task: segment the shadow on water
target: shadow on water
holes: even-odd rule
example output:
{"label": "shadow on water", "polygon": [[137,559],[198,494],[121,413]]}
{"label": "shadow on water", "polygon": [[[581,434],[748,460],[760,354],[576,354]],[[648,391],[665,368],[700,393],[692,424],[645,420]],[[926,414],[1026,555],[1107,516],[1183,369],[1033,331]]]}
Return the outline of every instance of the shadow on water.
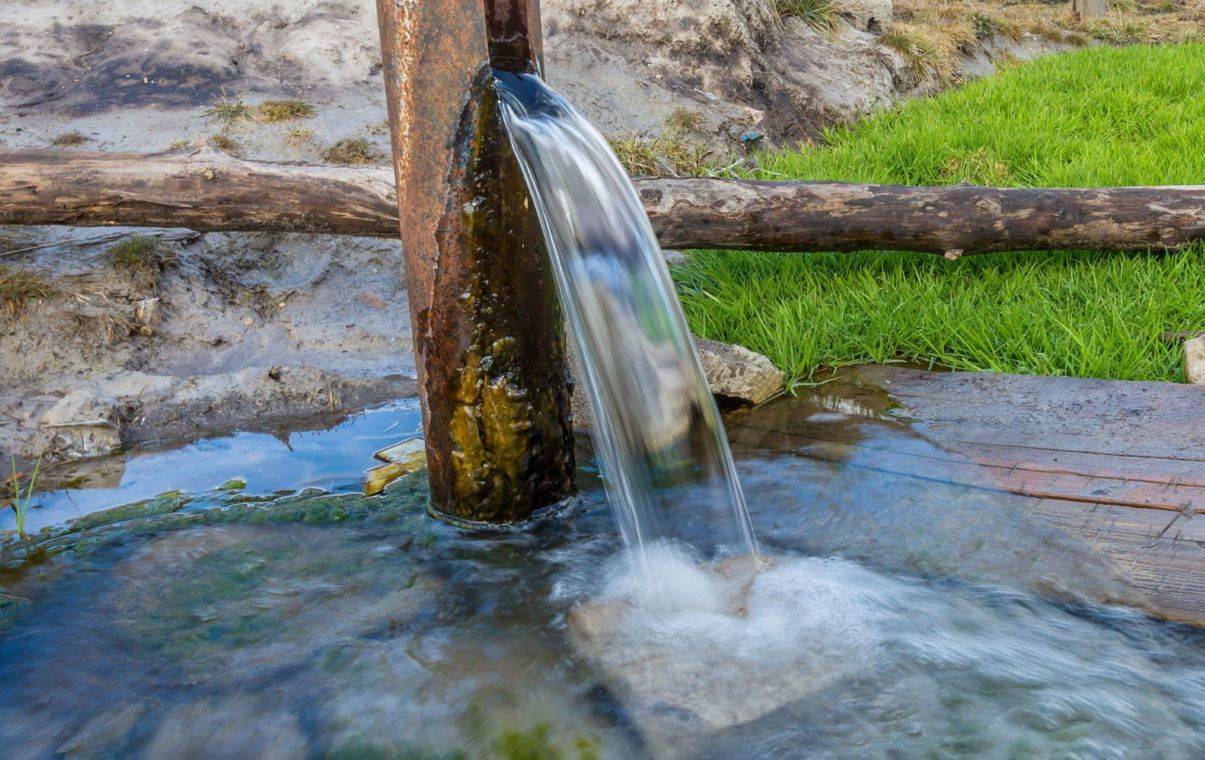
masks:
{"label": "shadow on water", "polygon": [[[930,445],[896,424],[792,400],[730,423],[742,480],[769,559],[753,584],[733,590],[720,574],[677,556],[660,565],[676,595],[651,607],[631,602],[631,570],[617,559],[622,542],[593,471],[582,471],[582,500],[526,532],[465,533],[425,518],[422,476],[400,480],[381,497],[311,491],[263,497],[281,483],[247,465],[229,474],[248,477],[247,493],[213,492],[226,470],[205,476],[194,500],[92,517],[88,530],[46,535],[41,561],[0,574],[0,741],[12,758],[63,755],[179,756],[532,757],[710,756],[1100,756],[1119,749],[1133,756],[1199,757],[1205,733],[1205,641],[1200,632],[1088,601],[1123,594],[1085,552],[1022,511],[1010,496],[875,470],[875,450]],[[314,436],[314,450],[347,453],[343,464],[309,464],[297,479],[350,486],[382,436],[404,437],[414,420],[406,409]],[[205,472],[207,458],[253,460],[250,442],[194,452],[191,471]],[[811,455],[827,439],[858,444],[826,459]],[[689,522],[687,532],[708,532],[707,517]]]}

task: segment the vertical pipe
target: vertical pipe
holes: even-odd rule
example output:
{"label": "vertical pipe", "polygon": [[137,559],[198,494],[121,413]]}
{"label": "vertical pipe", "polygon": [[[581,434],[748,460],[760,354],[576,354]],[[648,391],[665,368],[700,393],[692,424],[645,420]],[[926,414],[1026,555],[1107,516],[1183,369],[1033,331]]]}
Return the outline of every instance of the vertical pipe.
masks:
{"label": "vertical pipe", "polygon": [[513,523],[526,519],[536,509],[564,499],[573,493],[573,442],[569,414],[562,319],[537,218],[503,129],[491,75],[491,52],[509,69],[537,68],[540,52],[537,0],[463,0],[378,0],[386,92],[388,101],[405,266],[425,428],[432,512],[459,522]]}

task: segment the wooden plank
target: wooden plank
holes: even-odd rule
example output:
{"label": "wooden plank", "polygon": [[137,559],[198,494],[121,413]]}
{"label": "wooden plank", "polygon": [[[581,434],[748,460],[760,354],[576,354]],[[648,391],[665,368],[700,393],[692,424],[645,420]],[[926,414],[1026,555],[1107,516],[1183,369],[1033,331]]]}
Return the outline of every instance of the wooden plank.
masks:
{"label": "wooden plank", "polygon": [[1200,475],[1205,468],[1205,387],[1182,384],[1025,376],[990,373],[938,373],[891,366],[858,367],[850,373],[858,381],[882,388],[920,424],[926,436],[947,446],[962,443],[992,444],[1036,452],[1105,454],[1117,457],[1119,467],[1130,459],[1127,469]]}
{"label": "wooden plank", "polygon": [[1141,608],[1161,616],[1205,627],[1205,517],[1198,516],[1205,508],[1205,389],[1157,383],[1132,383],[960,373],[940,374],[890,367],[856,369],[853,384],[834,383],[826,396],[808,401],[784,399],[732,419],[729,430],[736,449],[784,451],[867,471],[1019,495],[1019,506],[1060,529],[1089,551],[1106,559],[1114,575],[1142,595]]}
{"label": "wooden plank", "polygon": [[733,442],[780,451],[795,451],[817,459],[853,462],[861,450],[876,452],[871,462],[857,465],[884,472],[913,476],[971,487],[1008,492],[1024,496],[1182,512],[1191,511],[1205,504],[1205,486],[1114,475],[1081,473],[1045,469],[1042,462],[1013,461],[983,457],[973,446],[953,452],[938,448],[920,450],[899,441],[853,441],[847,433],[828,426],[829,430],[803,428],[796,432],[761,428],[757,420],[749,420],[733,433]]}

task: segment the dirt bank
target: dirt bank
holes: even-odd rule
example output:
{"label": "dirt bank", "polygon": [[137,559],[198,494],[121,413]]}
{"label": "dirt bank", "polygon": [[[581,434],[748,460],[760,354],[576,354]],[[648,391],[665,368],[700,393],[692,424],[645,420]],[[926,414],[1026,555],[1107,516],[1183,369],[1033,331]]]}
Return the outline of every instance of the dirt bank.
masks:
{"label": "dirt bank", "polygon": [[[410,330],[397,241],[282,235],[198,235],[180,230],[146,231],[156,242],[125,248],[133,231],[9,228],[0,233],[0,456],[67,458],[96,455],[134,441],[195,436],[214,429],[276,427],[281,420],[339,413],[414,392]],[[95,150],[186,151],[204,145],[253,158],[307,162],[385,163],[388,149],[374,3],[303,0],[250,3],[220,0],[199,6],[185,0],[155,0],[135,5],[115,0],[22,0],[0,12],[0,146]],[[772,11],[769,0],[659,0],[545,0],[548,75],[609,137],[654,139],[671,129],[717,156],[742,154],[742,137],[756,144],[789,141],[937,86],[939,81],[882,41],[895,13],[889,0],[846,1],[826,32]],[[957,57],[967,76],[992,70],[992,52],[1025,58],[1059,46],[1033,34],[985,39]]]}

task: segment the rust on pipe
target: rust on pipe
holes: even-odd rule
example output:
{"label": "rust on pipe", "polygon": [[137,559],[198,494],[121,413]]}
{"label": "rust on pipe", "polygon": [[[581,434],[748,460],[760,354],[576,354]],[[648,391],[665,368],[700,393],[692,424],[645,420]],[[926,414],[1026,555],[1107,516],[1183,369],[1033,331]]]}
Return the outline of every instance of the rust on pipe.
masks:
{"label": "rust on pipe", "polygon": [[459,522],[514,523],[573,494],[573,449],[561,315],[538,221],[502,125],[490,67],[491,31],[497,28],[502,50],[537,58],[539,36],[518,34],[520,20],[538,19],[535,1],[487,11],[481,0],[377,0],[402,241],[426,436],[432,512]]}

